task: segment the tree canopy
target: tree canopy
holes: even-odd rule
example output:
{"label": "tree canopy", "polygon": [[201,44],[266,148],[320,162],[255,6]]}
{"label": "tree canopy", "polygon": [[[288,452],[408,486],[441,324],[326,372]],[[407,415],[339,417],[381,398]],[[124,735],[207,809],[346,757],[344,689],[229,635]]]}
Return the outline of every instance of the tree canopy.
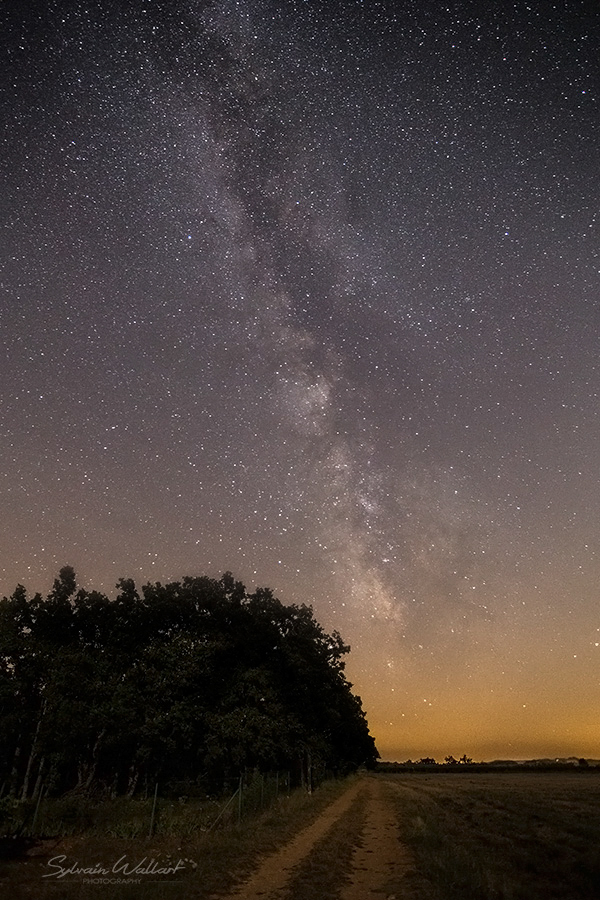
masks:
{"label": "tree canopy", "polygon": [[296,773],[298,779],[306,777],[307,759],[313,769],[338,773],[373,764],[378,756],[361,704],[344,675],[344,657],[349,650],[338,633],[326,634],[307,605],[283,605],[268,588],[250,592],[228,572],[220,580],[192,576],[171,584],[147,583],[139,593],[132,579],[120,579],[114,601],[99,592],[78,589],[74,569],[64,566],[46,598],[38,594],[30,598],[22,584],[0,602],[0,780],[3,792],[26,798],[44,789],[56,794],[71,790],[132,794],[148,783],[202,785],[207,792],[217,790],[248,768]]}

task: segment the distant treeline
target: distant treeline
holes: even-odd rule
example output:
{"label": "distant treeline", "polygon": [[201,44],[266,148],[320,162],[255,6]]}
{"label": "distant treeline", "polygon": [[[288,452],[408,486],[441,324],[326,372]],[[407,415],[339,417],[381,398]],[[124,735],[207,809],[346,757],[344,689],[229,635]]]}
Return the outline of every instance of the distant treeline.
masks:
{"label": "distant treeline", "polygon": [[504,772],[559,771],[595,771],[600,773],[600,766],[594,763],[590,764],[587,759],[577,759],[559,760],[542,759],[523,761],[500,760],[489,762],[474,762],[470,759],[454,760],[438,763],[432,758],[423,758],[416,761],[408,760],[404,762],[377,762],[376,771],[384,773],[423,772],[458,773],[466,771],[471,772]]}
{"label": "distant treeline", "polygon": [[361,704],[344,675],[344,656],[349,650],[337,632],[326,634],[308,606],[285,606],[264,587],[250,593],[227,572],[219,581],[205,577],[185,577],[181,582],[145,584],[139,593],[132,579],[121,579],[114,601],[96,591],[78,590],[72,567],[63,567],[48,596],[29,597],[21,584],[0,602],[0,794],[24,798],[73,790],[113,796],[151,789],[158,782],[168,790],[217,792],[229,787],[245,770],[286,771],[299,782],[327,772],[344,774],[362,765],[373,766],[378,756]]}

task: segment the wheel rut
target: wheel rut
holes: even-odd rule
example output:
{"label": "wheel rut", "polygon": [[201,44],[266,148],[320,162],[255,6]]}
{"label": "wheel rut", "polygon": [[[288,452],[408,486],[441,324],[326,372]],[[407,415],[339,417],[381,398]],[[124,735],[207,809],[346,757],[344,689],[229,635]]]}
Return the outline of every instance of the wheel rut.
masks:
{"label": "wheel rut", "polygon": [[389,786],[372,778],[368,782],[368,796],[365,822],[359,846],[355,850],[351,863],[350,882],[342,889],[341,900],[367,900],[371,898],[391,900],[400,900],[404,897],[413,896],[402,885],[403,880],[414,872],[414,860],[411,851],[401,840],[395,809],[389,798]]}
{"label": "wheel rut", "polygon": [[[414,874],[414,861],[411,851],[401,840],[396,808],[389,785],[376,777],[366,777],[355,783],[319,815],[315,821],[279,850],[263,859],[250,877],[238,886],[228,895],[227,900],[294,900],[310,896],[324,900],[406,900],[415,896],[410,876]],[[343,819],[359,796],[363,809],[363,821],[359,839],[354,838],[355,848],[349,862],[335,887],[324,888],[315,874],[313,884],[309,874],[311,854],[318,857],[320,848],[330,832],[339,834]]]}
{"label": "wheel rut", "polygon": [[356,782],[320,814],[316,821],[304,829],[281,849],[265,858],[248,880],[241,884],[229,894],[227,900],[272,900],[286,895],[286,886],[293,877],[293,870],[303,862],[317,842],[321,840],[329,830],[344,814],[357,796],[362,786],[360,782]]}

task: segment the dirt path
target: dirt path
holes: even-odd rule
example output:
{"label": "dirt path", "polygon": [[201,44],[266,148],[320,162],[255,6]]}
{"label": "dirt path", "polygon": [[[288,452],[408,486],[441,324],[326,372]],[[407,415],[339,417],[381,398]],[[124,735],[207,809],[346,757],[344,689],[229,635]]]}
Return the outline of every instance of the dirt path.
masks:
{"label": "dirt path", "polygon": [[[413,859],[407,847],[400,842],[398,826],[393,803],[390,798],[390,788],[383,780],[367,777],[354,784],[339,798],[326,809],[312,825],[306,828],[280,850],[266,858],[250,878],[229,895],[228,900],[275,900],[279,898],[293,899],[292,883],[299,866],[304,863],[313,849],[343,817],[360,792],[364,798],[364,823],[359,843],[354,852],[349,869],[346,873],[347,882],[336,895],[342,900],[367,900],[372,897],[381,900],[401,900],[412,895],[408,889],[406,894],[398,892],[400,883],[413,870]],[[314,896],[319,897],[319,884],[314,884]]]}
{"label": "dirt path", "polygon": [[318,819],[311,825],[306,828],[280,850],[267,857],[251,877],[230,895],[231,900],[266,900],[270,897],[276,897],[290,879],[292,869],[302,862],[314,846],[347,810],[359,792],[361,785],[358,781],[321,813]]}
{"label": "dirt path", "polygon": [[367,781],[369,790],[365,824],[361,839],[361,845],[356,849],[352,859],[351,882],[341,893],[342,900],[368,900],[368,898],[395,898],[399,899],[406,895],[398,892],[398,884],[415,869],[412,854],[407,846],[401,842],[396,815],[389,798],[389,786],[384,782],[372,778]]}

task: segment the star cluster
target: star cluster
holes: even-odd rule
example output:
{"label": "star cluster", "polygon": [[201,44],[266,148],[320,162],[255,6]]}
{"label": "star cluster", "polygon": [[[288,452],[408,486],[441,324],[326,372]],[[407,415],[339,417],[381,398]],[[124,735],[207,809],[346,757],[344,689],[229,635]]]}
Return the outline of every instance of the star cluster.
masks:
{"label": "star cluster", "polygon": [[269,585],[284,602],[310,603],[324,626],[339,629],[352,650],[347,667],[384,757],[598,755],[599,536],[600,185],[598,181],[600,14],[583,3],[380,2],[135,0],[121,7],[103,0],[57,0],[28,10],[10,3],[4,10],[2,252],[0,424],[0,590],[47,590],[60,565],[72,564],[82,584],[112,592],[118,577],[158,581],[229,569],[249,585]]}

